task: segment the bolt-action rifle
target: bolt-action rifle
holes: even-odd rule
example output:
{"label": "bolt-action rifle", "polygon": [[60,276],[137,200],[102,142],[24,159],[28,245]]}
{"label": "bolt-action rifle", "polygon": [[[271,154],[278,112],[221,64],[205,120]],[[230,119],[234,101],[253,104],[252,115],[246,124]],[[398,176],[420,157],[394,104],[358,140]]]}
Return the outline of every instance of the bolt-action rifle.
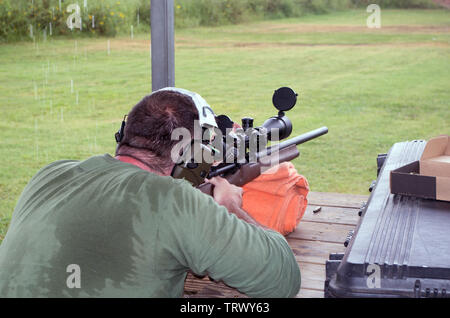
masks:
{"label": "bolt-action rifle", "polygon": [[[242,119],[242,126],[236,129],[236,125],[225,115],[216,116],[216,121],[220,130],[221,137],[214,139],[220,143],[214,147],[205,147],[199,148],[203,156],[206,150],[213,154],[221,153],[223,162],[215,166],[213,162],[195,161],[194,156],[175,167],[172,176],[178,178],[185,178],[204,193],[212,195],[214,186],[210,183],[205,183],[205,178],[210,178],[218,176],[223,177],[236,186],[242,186],[258,177],[266,170],[280,163],[290,161],[299,156],[297,146],[311,140],[328,133],[328,127],[322,127],[286,140],[292,132],[292,123],[284,112],[293,108],[297,101],[297,95],[291,88],[283,87],[275,91],[272,100],[275,107],[278,111],[278,115],[268,119],[259,127],[253,127],[253,119],[247,117]],[[272,142],[272,146],[266,147],[268,141]],[[282,140],[278,143],[273,143]]]}

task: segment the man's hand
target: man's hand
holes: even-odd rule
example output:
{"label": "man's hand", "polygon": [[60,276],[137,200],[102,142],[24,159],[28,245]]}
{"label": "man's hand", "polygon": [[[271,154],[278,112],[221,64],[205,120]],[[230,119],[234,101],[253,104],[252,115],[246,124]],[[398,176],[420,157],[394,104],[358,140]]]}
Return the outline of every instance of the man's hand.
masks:
{"label": "man's hand", "polygon": [[247,212],[242,209],[242,196],[243,192],[242,188],[241,188],[229,183],[226,179],[219,177],[215,177],[210,179],[205,179],[205,181],[211,183],[214,187],[213,193],[213,197],[217,203],[221,205],[226,207],[228,211],[235,214],[239,218],[247,222],[247,223],[255,225],[265,230],[270,229],[262,225],[252,218]]}
{"label": "man's hand", "polygon": [[243,191],[242,188],[236,186],[229,183],[226,179],[219,177],[215,177],[210,179],[206,179],[205,181],[210,183],[214,186],[213,197],[217,203],[221,205],[226,207],[230,212],[235,213],[242,207],[242,195]]}

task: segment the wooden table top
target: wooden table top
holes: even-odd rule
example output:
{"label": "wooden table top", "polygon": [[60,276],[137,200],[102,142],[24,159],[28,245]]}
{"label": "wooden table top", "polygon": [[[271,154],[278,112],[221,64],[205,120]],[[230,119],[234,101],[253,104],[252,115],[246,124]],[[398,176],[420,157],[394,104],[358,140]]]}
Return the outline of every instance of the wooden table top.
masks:
{"label": "wooden table top", "polygon": [[[349,231],[354,229],[359,219],[358,212],[362,203],[367,201],[368,195],[309,192],[308,197],[308,206],[304,216],[294,232],[286,236],[287,240],[295,255],[301,271],[301,288],[296,297],[301,298],[320,298],[324,297],[325,263],[331,253],[341,253],[345,251],[344,243]],[[246,298],[247,296],[221,282],[213,282],[208,277],[198,278],[189,273],[186,279],[184,297],[189,298]],[[320,205],[321,211],[317,213],[312,212]]]}

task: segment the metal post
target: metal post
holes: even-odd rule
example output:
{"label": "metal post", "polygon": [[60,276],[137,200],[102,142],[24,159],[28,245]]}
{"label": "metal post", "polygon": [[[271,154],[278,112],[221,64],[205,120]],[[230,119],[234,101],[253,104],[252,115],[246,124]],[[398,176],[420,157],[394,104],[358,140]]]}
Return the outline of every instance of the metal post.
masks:
{"label": "metal post", "polygon": [[170,86],[175,86],[174,50],[174,0],[151,0],[151,51],[152,73],[152,89],[153,91]]}

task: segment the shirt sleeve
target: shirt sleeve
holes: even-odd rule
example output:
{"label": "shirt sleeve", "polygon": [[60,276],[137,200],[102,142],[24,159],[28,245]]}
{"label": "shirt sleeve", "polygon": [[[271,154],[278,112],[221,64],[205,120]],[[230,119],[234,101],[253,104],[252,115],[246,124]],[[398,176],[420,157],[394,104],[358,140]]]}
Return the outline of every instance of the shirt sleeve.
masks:
{"label": "shirt sleeve", "polygon": [[193,272],[200,275],[207,274],[215,280],[221,280],[226,284],[237,289],[251,297],[294,297],[300,289],[300,271],[292,251],[284,237],[277,232],[263,229],[239,219],[233,214],[228,212],[226,208],[217,204],[212,198],[190,187],[177,196],[179,201],[176,225],[178,232],[179,252],[183,254],[182,258]]}

